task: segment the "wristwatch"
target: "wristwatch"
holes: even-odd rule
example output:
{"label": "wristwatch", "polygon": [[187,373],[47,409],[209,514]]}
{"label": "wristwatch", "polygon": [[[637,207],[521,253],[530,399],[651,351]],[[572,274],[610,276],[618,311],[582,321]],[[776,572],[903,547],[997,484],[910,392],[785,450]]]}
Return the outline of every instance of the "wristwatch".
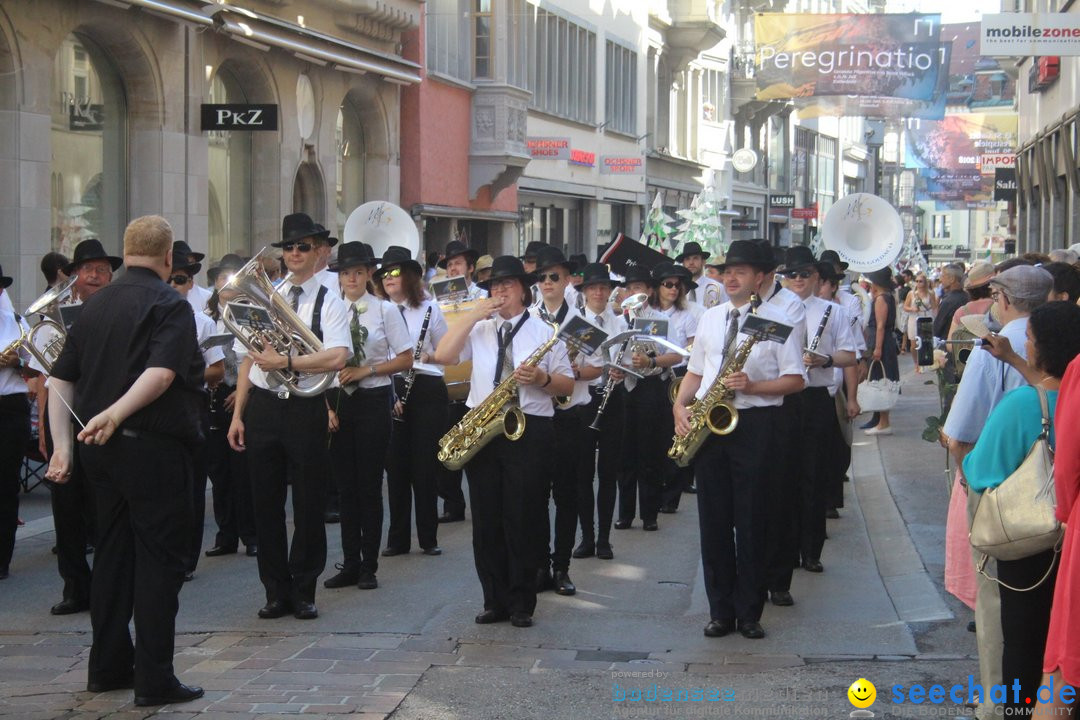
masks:
{"label": "wristwatch", "polygon": [[829,368],[833,367],[834,363],[833,355],[829,355],[831,356],[828,356],[828,360],[821,366],[824,368]]}

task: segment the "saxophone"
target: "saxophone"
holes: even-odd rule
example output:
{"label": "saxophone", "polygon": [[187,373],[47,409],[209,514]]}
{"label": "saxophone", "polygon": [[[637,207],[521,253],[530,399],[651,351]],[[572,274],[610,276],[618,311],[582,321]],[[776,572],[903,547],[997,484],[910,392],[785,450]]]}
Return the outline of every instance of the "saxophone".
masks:
{"label": "saxophone", "polygon": [[[438,460],[450,470],[460,469],[501,432],[511,441],[517,441],[524,433],[526,421],[524,414],[516,403],[518,392],[517,382],[512,372],[509,377],[503,379],[481,403],[467,412],[463,419],[447,432],[439,441]],[[524,366],[535,367],[560,339],[555,331],[549,340],[535,350],[524,362]]]}

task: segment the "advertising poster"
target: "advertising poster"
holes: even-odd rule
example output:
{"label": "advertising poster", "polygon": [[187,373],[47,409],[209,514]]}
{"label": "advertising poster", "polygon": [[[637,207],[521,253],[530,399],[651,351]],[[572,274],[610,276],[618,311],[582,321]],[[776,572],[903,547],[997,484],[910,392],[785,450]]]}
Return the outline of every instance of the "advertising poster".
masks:
{"label": "advertising poster", "polygon": [[994,167],[983,167],[984,159],[1014,153],[1017,142],[1017,117],[1015,113],[968,113],[948,115],[941,121],[910,121],[906,134],[905,167],[918,169],[923,181],[917,185],[916,200],[934,200],[938,210],[953,209],[973,209],[993,207]]}

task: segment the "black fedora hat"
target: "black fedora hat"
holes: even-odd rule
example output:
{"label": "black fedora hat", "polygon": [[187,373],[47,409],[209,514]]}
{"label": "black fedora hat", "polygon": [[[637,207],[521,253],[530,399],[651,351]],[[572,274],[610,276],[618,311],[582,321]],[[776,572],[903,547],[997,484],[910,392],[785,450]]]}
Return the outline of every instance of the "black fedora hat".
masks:
{"label": "black fedora hat", "polygon": [[571,254],[569,257],[570,262],[574,264],[575,268],[575,273],[580,274],[585,266],[589,264],[587,256],[583,253],[579,253],[575,254]]}
{"label": "black fedora hat", "polygon": [[72,261],[63,268],[65,275],[72,276],[81,264],[94,260],[107,260],[114,272],[123,264],[122,258],[108,255],[99,240],[95,238],[89,238],[79,243],[75,248]]}
{"label": "black fedora hat", "polygon": [[481,253],[478,250],[467,247],[464,243],[456,240],[452,240],[446,245],[443,259],[439,260],[437,264],[439,268],[445,269],[449,260],[455,257],[463,255],[467,257],[468,264],[475,265]]}
{"label": "black fedora hat", "polygon": [[336,260],[328,264],[328,270],[338,273],[353,267],[362,265],[372,267],[378,264],[379,259],[374,257],[370,246],[360,242],[345,242],[338,250]]}
{"label": "black fedora hat", "polygon": [[491,275],[485,280],[476,284],[484,290],[488,290],[493,282],[509,278],[518,278],[526,288],[530,286],[536,281],[535,274],[526,272],[520,259],[513,256],[499,256],[493,260]]}
{"label": "black fedora hat", "polygon": [[548,244],[541,241],[530,241],[528,244],[522,257],[522,259],[532,258],[536,258],[541,250],[546,247],[548,247]]}
{"label": "black fedora hat", "polygon": [[838,253],[833,250],[825,250],[821,252],[820,261],[830,263],[841,273],[847,270],[849,266],[847,262],[842,262]]}
{"label": "black fedora hat", "polygon": [[423,275],[423,270],[419,262],[413,259],[410,251],[406,248],[399,246],[389,246],[384,252],[381,262],[381,266],[375,274],[376,279],[380,278],[386,272],[393,267],[398,266],[411,269],[418,275]]}
{"label": "black fedora hat", "polygon": [[703,261],[708,260],[711,254],[703,250],[699,243],[692,241],[686,243],[679,255],[674,258],[675,262],[681,262],[687,257],[695,255],[699,255],[702,256]]}
{"label": "black fedora hat", "polygon": [[536,258],[536,270],[543,270],[558,265],[565,267],[569,273],[573,273],[576,269],[576,264],[567,259],[560,248],[552,246],[544,246],[538,252]]}
{"label": "black fedora hat", "polygon": [[584,266],[581,272],[583,278],[581,283],[576,287],[579,292],[584,291],[586,287],[596,284],[606,284],[610,286],[615,286],[620,284],[612,278],[608,269],[607,265],[600,263],[591,263]]}
{"label": "black fedora hat", "polygon": [[329,231],[314,222],[311,217],[304,213],[292,213],[284,217],[282,225],[282,240],[271,244],[274,247],[281,247],[285,244],[299,241],[308,238],[317,238],[325,240],[329,237]]}
{"label": "black fedora hat", "polygon": [[770,249],[766,248],[751,240],[735,240],[731,244],[726,254],[724,263],[715,266],[722,270],[729,265],[749,265],[766,272],[773,270],[777,265]]}
{"label": "black fedora hat", "polygon": [[188,261],[189,254],[174,247],[172,254],[172,267],[174,271],[183,271],[193,276],[197,274],[201,268],[201,263],[197,262]]}
{"label": "black fedora hat", "polygon": [[6,288],[10,286],[13,282],[13,278],[3,274],[2,266],[0,266],[0,288]]}
{"label": "black fedora hat", "polygon": [[173,243],[173,254],[181,253],[192,259],[192,262],[200,262],[205,258],[205,254],[193,251],[185,240],[178,240]]}
{"label": "black fedora hat", "polygon": [[783,267],[785,271],[799,270],[807,268],[812,268],[816,269],[817,262],[811,250],[808,246],[800,245],[796,245],[786,249]]}
{"label": "black fedora hat", "polygon": [[836,270],[835,266],[829,262],[818,261],[816,265],[819,275],[822,281],[827,281],[835,283],[838,283],[844,276],[842,272]]}
{"label": "black fedora hat", "polygon": [[652,274],[655,285],[668,278],[678,278],[682,283],[686,290],[696,289],[698,285],[693,279],[692,273],[686,267],[669,262],[664,262],[659,264],[652,269]]}
{"label": "black fedora hat", "polygon": [[623,288],[634,282],[641,282],[645,283],[651,287],[655,286],[656,282],[650,269],[645,266],[636,264],[627,267],[622,284]]}
{"label": "black fedora hat", "polygon": [[338,238],[330,236],[330,231],[322,225],[318,223],[315,223],[315,226],[319,229],[320,233],[325,233],[326,235],[325,239],[329,247],[335,246],[338,242]]}
{"label": "black fedora hat", "polygon": [[893,273],[891,267],[886,267],[867,273],[863,273],[866,278],[872,283],[887,290],[891,290],[895,288],[895,284],[893,280]]}
{"label": "black fedora hat", "polygon": [[246,260],[238,255],[230,253],[222,256],[218,264],[208,269],[207,274],[208,278],[211,283],[215,283],[218,276],[222,271],[235,271],[240,269],[246,264]]}

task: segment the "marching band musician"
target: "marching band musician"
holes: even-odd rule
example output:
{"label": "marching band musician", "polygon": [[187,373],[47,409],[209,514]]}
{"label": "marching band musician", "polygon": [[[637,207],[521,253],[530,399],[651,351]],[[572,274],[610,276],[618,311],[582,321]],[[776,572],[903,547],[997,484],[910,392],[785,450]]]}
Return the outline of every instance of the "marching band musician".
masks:
{"label": "marching band musician", "polygon": [[[442,554],[437,542],[438,512],[435,479],[440,465],[437,460],[438,441],[447,428],[447,390],[443,378],[443,367],[430,362],[434,349],[447,331],[447,323],[437,303],[425,298],[421,280],[423,268],[401,248],[391,247],[383,255],[381,268],[374,274],[385,295],[398,309],[410,334],[413,380],[409,389],[401,375],[394,379],[397,398],[393,414],[398,421],[393,427],[387,465],[387,484],[390,519],[386,547],[381,554],[387,557],[410,552],[412,507],[415,501],[416,529],[419,546],[425,555],[435,556]],[[422,333],[423,338],[418,359],[414,352]],[[460,255],[454,257],[454,262],[465,258]]]}
{"label": "marching band musician", "polygon": [[[274,619],[292,612],[298,620],[318,617],[314,601],[316,580],[325,567],[326,555],[323,486],[328,467],[327,448],[327,407],[323,394],[305,397],[289,393],[283,386],[271,387],[267,371],[289,369],[303,373],[338,372],[353,353],[345,304],[322,286],[314,275],[317,246],[326,240],[308,215],[296,212],[283,218],[282,241],[272,244],[282,249],[284,261],[292,275],[276,289],[323,344],[320,352],[293,357],[280,355],[273,347],[250,353],[239,341],[234,347],[239,354],[246,354],[240,366],[235,403],[228,436],[231,447],[238,451],[250,450],[248,465],[252,484],[260,577],[265,589],[267,604],[257,612],[260,618]],[[292,492],[294,532],[290,551],[284,510],[289,484]]]}
{"label": "marching band musician", "polygon": [[[745,638],[758,639],[766,635],[760,622],[766,586],[763,570],[766,488],[761,482],[770,450],[769,438],[775,431],[774,422],[784,395],[801,391],[805,381],[800,340],[793,331],[782,344],[768,341],[756,343],[743,367],[726,378],[725,385],[734,392],[733,405],[739,414],[737,427],[728,435],[711,434],[697,454],[695,466],[704,581],[710,606],[710,621],[703,630],[707,637],[721,637],[737,629]],[[706,311],[701,321],[688,366],[673,411],[676,433],[684,436],[690,431],[688,406],[693,399],[703,397],[742,338],[739,330],[752,310],[751,299],[774,264],[764,249],[751,241],[733,241],[724,262],[724,285],[730,301]],[[756,310],[756,315],[788,325],[789,319],[773,305],[765,303]]]}
{"label": "marching band musician", "polygon": [[[620,383],[613,387],[596,431],[591,425],[599,410],[607,381],[602,372],[587,383],[591,401],[584,409],[583,420],[585,428],[581,451],[581,468],[578,472],[578,513],[581,530],[581,541],[572,554],[572,558],[596,557],[609,560],[614,558],[610,537],[622,451],[624,391]],[[608,303],[612,290],[617,284],[610,275],[606,265],[596,263],[585,265],[581,273],[582,279],[576,290],[586,297],[582,316],[612,337],[627,329],[624,319],[613,312]],[[616,358],[620,347],[610,347],[608,357],[597,357],[602,362]],[[594,474],[598,479],[594,497],[593,484]]]}
{"label": "marching band musician", "polygon": [[[361,589],[377,589],[378,556],[382,540],[383,518],[382,484],[391,433],[393,398],[392,375],[412,367],[412,342],[402,313],[396,305],[369,292],[372,276],[379,259],[373,257],[370,246],[358,241],[342,244],[332,271],[338,273],[347,308],[352,357],[338,375],[340,386],[327,392],[331,429],[330,454],[334,478],[340,494],[343,563],[338,565],[339,573],[323,582],[328,589],[353,585]],[[399,263],[412,257],[406,248],[391,246],[385,252]]]}
{"label": "marching band musician", "polygon": [[806,388],[801,392],[801,437],[800,472],[794,482],[798,484],[799,510],[799,535],[798,546],[803,568],[812,572],[822,572],[820,558],[825,538],[826,508],[829,497],[832,463],[829,450],[835,447],[839,427],[836,421],[835,401],[830,391],[835,379],[833,368],[853,367],[856,361],[856,344],[850,333],[850,325],[844,308],[816,296],[822,273],[832,277],[833,271],[831,263],[818,263],[808,246],[793,246],[786,251],[785,267],[786,287],[801,299],[805,307],[807,328],[812,329],[807,347],[814,352],[803,355],[807,378]]}
{"label": "marching band musician", "polygon": [[518,403],[526,419],[523,435],[514,443],[498,435],[468,462],[470,501],[473,513],[473,545],[476,568],[483,590],[485,609],[474,618],[479,625],[507,620],[517,627],[531,627],[536,601],[536,572],[544,562],[545,474],[554,442],[552,396],[572,394],[574,384],[565,348],[560,342],[534,366],[523,363],[535,350],[551,340],[552,328],[527,309],[531,302],[530,287],[535,278],[516,257],[502,256],[494,260],[491,277],[481,286],[492,295],[447,332],[436,350],[434,362],[448,366],[472,358],[472,371],[468,406],[473,409],[485,401],[491,391],[512,373],[518,385]]}
{"label": "marching band musician", "polygon": [[721,304],[727,300],[722,283],[704,273],[706,261],[710,258],[710,254],[702,249],[699,243],[691,241],[685,244],[680,254],[675,257],[675,262],[680,263],[688,270],[695,287],[689,289],[687,296],[688,302],[700,304],[705,309]]}
{"label": "marching band musician", "polygon": [[[185,240],[178,240],[173,243],[173,254],[181,259],[184,265],[188,265],[201,267],[201,263],[206,254],[193,251]],[[193,282],[186,298],[196,313],[204,313],[212,291]]]}
{"label": "marching band musician", "polygon": [[468,293],[467,300],[472,300],[486,297],[486,293],[475,283],[474,275],[477,261],[480,255],[479,251],[469,248],[460,241],[452,240],[446,245],[443,259],[439,260],[438,267],[446,270],[447,278],[462,277],[466,279]]}

